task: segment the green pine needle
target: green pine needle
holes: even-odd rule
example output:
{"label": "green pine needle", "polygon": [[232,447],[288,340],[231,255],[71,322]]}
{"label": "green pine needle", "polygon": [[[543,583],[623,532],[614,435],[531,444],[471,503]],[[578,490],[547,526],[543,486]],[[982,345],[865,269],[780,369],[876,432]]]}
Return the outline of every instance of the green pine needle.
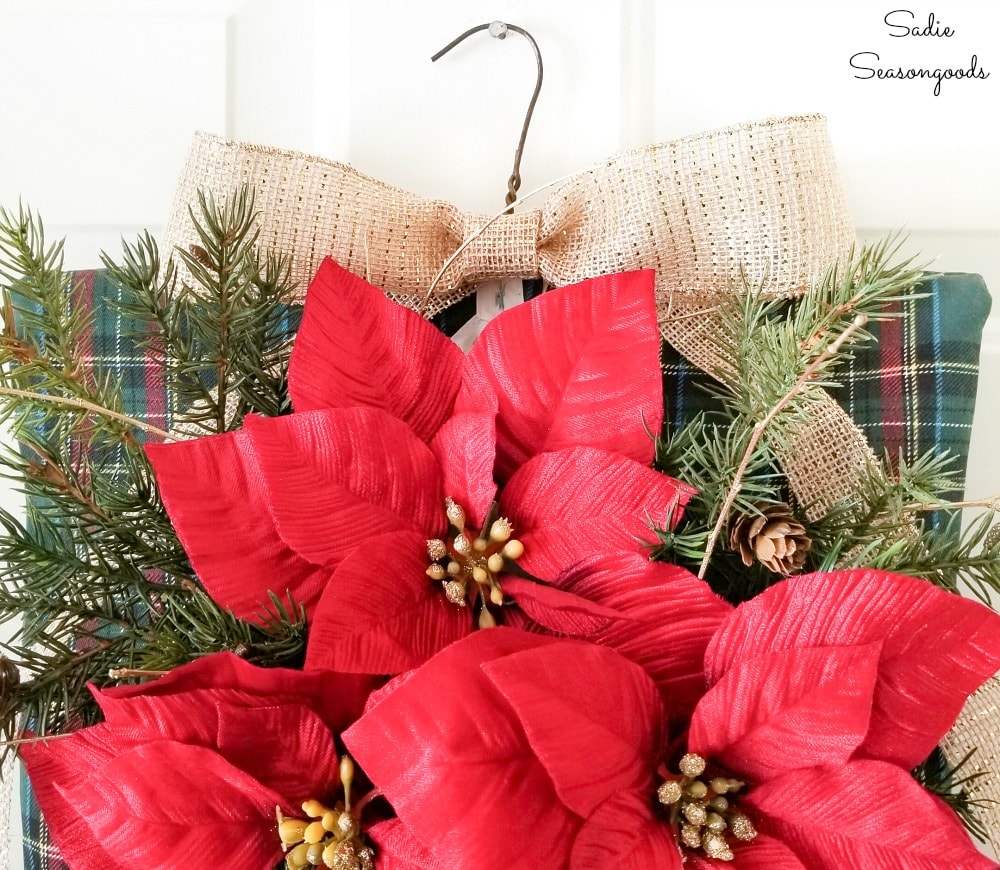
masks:
{"label": "green pine needle", "polygon": [[977,814],[978,810],[988,809],[994,802],[988,799],[972,798],[967,788],[985,775],[986,771],[963,773],[978,750],[972,749],[955,764],[951,764],[939,748],[935,748],[927,760],[912,771],[913,776],[919,784],[949,805],[961,820],[970,834],[982,842],[989,842],[989,832],[984,823]]}
{"label": "green pine needle", "polygon": [[[27,726],[41,735],[96,721],[98,710],[85,686],[108,684],[111,669],[168,670],[215,651],[230,650],[263,666],[302,664],[306,628],[302,609],[292,601],[265,601],[259,623],[244,622],[218,607],[200,587],[164,509],[143,445],[152,430],[125,415],[121,383],[89,360],[87,348],[92,316],[74,302],[76,293],[63,269],[61,242],[48,246],[40,218],[22,207],[13,213],[0,209],[0,285],[4,326],[0,338],[0,412],[20,446],[0,451],[0,471],[28,500],[25,519],[0,509],[0,622],[12,624],[13,636],[0,650],[22,670],[23,680],[0,700],[0,732],[11,741]],[[148,234],[125,248],[123,265],[104,262],[122,290],[121,312],[132,321],[138,342],[162,361],[174,423],[210,433],[237,428],[247,412],[271,415],[287,412],[287,364],[299,311],[285,302],[291,292],[286,261],[257,254],[257,222],[251,195],[240,191],[220,204],[205,195],[196,221],[202,247],[183,256],[194,283],[180,282],[172,268],[162,269],[156,243]]]}

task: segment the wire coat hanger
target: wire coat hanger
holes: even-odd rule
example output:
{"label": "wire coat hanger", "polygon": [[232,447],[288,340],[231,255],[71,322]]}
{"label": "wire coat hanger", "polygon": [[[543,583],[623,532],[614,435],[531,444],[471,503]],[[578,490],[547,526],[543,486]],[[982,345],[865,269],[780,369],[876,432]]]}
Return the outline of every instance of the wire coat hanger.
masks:
{"label": "wire coat hanger", "polygon": [[486,30],[495,38],[502,40],[506,38],[508,31],[519,33],[529,41],[536,59],[537,69],[536,84],[527,109],[515,155],[513,170],[508,182],[508,188],[505,201],[508,206],[512,206],[516,199],[521,184],[520,165],[529,125],[541,88],[543,77],[543,65],[539,49],[533,37],[521,27],[499,21],[493,21],[469,29],[453,40],[431,57],[433,63],[472,34]]}

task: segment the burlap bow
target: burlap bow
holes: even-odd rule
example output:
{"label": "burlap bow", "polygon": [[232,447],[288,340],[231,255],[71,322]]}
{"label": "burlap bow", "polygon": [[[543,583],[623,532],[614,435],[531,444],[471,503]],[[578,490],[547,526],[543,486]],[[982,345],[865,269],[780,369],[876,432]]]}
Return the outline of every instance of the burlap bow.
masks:
{"label": "burlap bow", "polygon": [[[549,194],[542,207],[503,216],[484,229],[491,216],[466,214],[446,202],[424,199],[366,176],[345,165],[298,153],[227,141],[198,133],[182,176],[166,235],[167,246],[185,246],[196,240],[189,212],[202,188],[221,198],[243,184],[253,187],[261,217],[261,245],[293,255],[293,273],[303,294],[322,257],[330,256],[404,304],[419,308],[442,266],[466,240],[480,233],[443,273],[423,311],[430,317],[490,278],[540,277],[556,287],[605,273],[644,268],[655,269],[665,338],[694,363],[710,371],[734,362],[719,359],[710,335],[715,323],[710,311],[721,296],[741,288],[740,274],[775,297],[800,294],[851,248],[854,236],[823,116],[813,115],[746,124],[623,153],[568,179]],[[794,493],[816,516],[857,489],[860,470],[875,460],[861,432],[829,396],[799,432],[792,453],[781,458]]]}

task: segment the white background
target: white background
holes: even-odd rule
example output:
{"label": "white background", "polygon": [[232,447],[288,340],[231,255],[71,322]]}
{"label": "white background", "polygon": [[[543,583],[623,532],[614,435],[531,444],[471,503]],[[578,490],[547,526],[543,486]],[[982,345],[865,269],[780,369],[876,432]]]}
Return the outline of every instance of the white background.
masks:
{"label": "white background", "polygon": [[[448,199],[469,210],[493,211],[502,205],[518,133],[535,77],[534,58],[525,40],[513,33],[503,43],[478,33],[434,65],[428,57],[465,29],[500,18],[530,30],[542,50],[546,76],[522,164],[524,192],[629,147],[770,116],[820,112],[826,115],[859,236],[871,239],[897,229],[909,232],[907,248],[938,269],[979,272],[1000,293],[1000,39],[1000,5],[992,0],[956,0],[919,5],[908,0],[799,2],[718,0],[398,0],[170,0],[0,0],[0,204],[16,207],[19,199],[41,211],[52,239],[66,234],[69,267],[97,267],[99,250],[119,251],[119,237],[162,228],[191,135],[196,129],[322,154],[422,195]],[[999,304],[985,334],[982,377],[968,493],[979,498],[1000,493],[1000,468],[993,461],[1000,419],[1000,309]],[[932,82],[858,80],[848,61],[856,52],[877,52],[882,66],[967,67],[974,53],[989,79],[945,82],[935,97]],[[953,37],[893,37],[882,17],[896,9],[892,21],[923,27],[932,12]]]}

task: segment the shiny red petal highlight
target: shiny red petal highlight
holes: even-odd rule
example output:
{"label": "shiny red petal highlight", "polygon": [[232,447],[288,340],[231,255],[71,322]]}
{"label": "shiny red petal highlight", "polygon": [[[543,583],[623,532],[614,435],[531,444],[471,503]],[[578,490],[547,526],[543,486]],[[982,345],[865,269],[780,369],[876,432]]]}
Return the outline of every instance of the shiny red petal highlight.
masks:
{"label": "shiny red petal highlight", "polygon": [[493,477],[493,468],[496,452],[496,431],[494,414],[464,413],[449,419],[441,428],[430,445],[442,469],[444,493],[461,505],[466,512],[469,527],[479,531],[497,494],[497,487]]}
{"label": "shiny red petal highlight", "polygon": [[498,476],[503,481],[535,454],[579,445],[597,446],[648,463],[653,459],[653,443],[649,432],[658,433],[662,422],[662,387],[653,271],[639,271],[594,278],[544,294],[525,305],[512,308],[488,324],[468,354],[462,389],[456,401],[456,411],[498,409]]}
{"label": "shiny red petal highlight", "polygon": [[651,562],[642,554],[624,553],[594,557],[576,564],[553,581],[557,587],[577,596],[617,611],[618,617],[588,636],[588,640],[611,648],[642,667],[659,688],[671,718],[686,719],[705,690],[703,667],[705,651],[712,636],[733,608],[713,592],[708,585],[683,568],[672,564]]}
{"label": "shiny red petal highlight", "polygon": [[650,796],[634,791],[625,791],[613,795],[589,817],[575,840],[570,863],[570,870],[597,870],[602,867],[625,870],[679,870],[690,865],[682,864],[680,853],[667,822],[652,815]]}
{"label": "shiny red petal highlight", "polygon": [[[375,681],[366,675],[328,672],[310,673],[295,669],[259,667],[229,652],[221,652],[197,659],[153,681],[91,689],[108,724],[126,730],[156,734],[171,739],[183,739],[182,733],[203,714],[205,706],[229,705],[235,708],[249,708],[255,705],[301,705],[315,711],[333,734],[352,723],[361,713]],[[167,700],[177,704],[166,716],[160,713]]]}
{"label": "shiny red petal highlight", "polygon": [[446,646],[468,634],[472,626],[471,610],[450,604],[443,593],[440,581],[433,581],[425,572],[429,563],[426,550],[426,537],[414,532],[400,532],[373,537],[342,561],[333,576],[317,608],[309,633],[306,666],[310,670],[329,670],[375,674],[395,674],[418,666]]}
{"label": "shiny red petal highlight", "polygon": [[792,848],[810,870],[843,870],[848,867],[875,870],[986,870],[997,865],[978,852],[953,811],[917,784],[908,771],[879,761],[855,761],[835,768],[793,772],[750,790],[739,802],[757,823]]}
{"label": "shiny red petal highlight", "polygon": [[883,644],[870,729],[860,751],[867,756],[893,762],[907,770],[923,760],[951,727],[969,695],[1000,668],[1000,616],[979,603],[939,589],[925,581],[872,569],[858,569],[802,576],[776,585],[738,608],[719,630],[706,655],[706,675],[712,684],[737,663],[760,654],[804,647]]}
{"label": "shiny red petal highlight", "polygon": [[531,575],[550,580],[586,557],[621,552],[648,553],[646,543],[654,540],[651,524],[669,525],[672,514],[679,519],[680,509],[694,492],[691,488],[636,461],[595,448],[579,447],[540,455],[529,461],[514,476],[501,493],[501,513],[511,519],[516,537],[524,540],[526,551],[520,563]]}
{"label": "shiny red petal highlight", "polygon": [[691,721],[688,743],[688,750],[713,759],[749,782],[762,782],[791,770],[823,765],[835,766],[846,763],[864,738],[868,730],[881,644],[876,643],[857,647],[824,647],[799,649],[757,656],[732,667],[698,704]]}
{"label": "shiny red petal highlight", "polygon": [[379,408],[407,423],[421,440],[428,442],[450,415],[461,380],[464,358],[461,350],[418,313],[387,298],[385,293],[326,258],[308,290],[301,326],[297,333],[289,370],[289,391],[295,412],[357,406]]}
{"label": "shiny red petal highlight", "polygon": [[350,754],[391,803],[401,821],[441,863],[470,870],[536,870],[542,855],[546,864],[556,867],[566,864],[569,844],[581,820],[563,806],[545,770],[538,761],[516,716],[482,671],[481,664],[515,652],[550,643],[552,639],[501,628],[478,631],[442,651],[393,690],[387,692],[342,736]]}
{"label": "shiny red petal highlight", "polygon": [[316,564],[334,565],[369,538],[390,531],[417,530],[429,537],[443,532],[445,523],[440,469],[430,449],[413,435],[409,427],[382,411],[356,408],[340,410],[305,412],[277,418],[248,417],[246,424],[269,492],[272,512],[281,538],[297,552]]}
{"label": "shiny red petal highlight", "polygon": [[282,599],[291,594],[296,602],[311,610],[327,580],[328,572],[293,549],[279,535],[269,506],[270,499],[253,446],[247,432],[235,432],[168,444],[147,444],[145,449],[155,472],[157,484],[172,524],[193,567],[211,597],[223,608],[230,609],[240,618],[256,620],[270,604],[268,593],[273,590]]}
{"label": "shiny red petal highlight", "polygon": [[[649,796],[654,792],[653,776],[663,748],[663,707],[655,686],[642,669],[607,648],[568,640],[511,654],[485,664],[483,670],[513,708],[536,755],[550,775],[562,803],[577,815],[588,817],[612,795],[635,788]],[[592,752],[582,753],[567,749],[568,736],[574,746],[592,747]]]}
{"label": "shiny red petal highlight", "polygon": [[[280,845],[273,831],[275,805],[282,803],[279,795],[258,784],[255,780],[208,749],[165,742],[147,745],[120,755],[65,792],[67,800],[86,821],[98,842],[124,866],[183,867],[195,861],[199,867],[227,866],[272,867],[281,857]],[[60,822],[47,816],[54,828]]]}

